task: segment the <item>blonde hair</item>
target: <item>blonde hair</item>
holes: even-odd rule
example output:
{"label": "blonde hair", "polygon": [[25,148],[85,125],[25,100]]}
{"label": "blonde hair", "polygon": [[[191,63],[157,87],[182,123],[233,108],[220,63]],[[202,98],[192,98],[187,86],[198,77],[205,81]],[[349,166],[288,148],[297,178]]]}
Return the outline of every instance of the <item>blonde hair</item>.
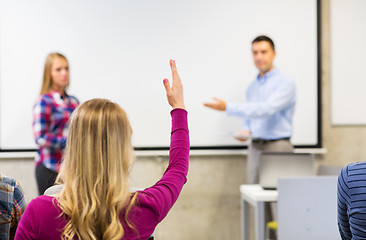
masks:
{"label": "blonde hair", "polygon": [[68,61],[66,57],[60,53],[54,52],[55,53],[50,53],[47,57],[45,62],[44,69],[42,85],[41,89],[40,94],[41,95],[48,93],[52,88],[53,81],[51,76],[52,66],[55,60],[60,58],[65,60],[68,64]]}
{"label": "blonde hair", "polygon": [[135,158],[131,141],[132,130],[125,111],[119,105],[104,99],[92,99],[79,106],[72,115],[64,160],[57,182],[65,185],[58,198],[58,204],[62,211],[67,217],[67,222],[62,234],[62,239],[72,239],[76,237],[80,239],[121,239],[125,233],[119,217],[121,212],[124,212],[124,220],[129,227],[133,228],[127,217],[129,211],[134,204],[137,194],[130,195],[129,186],[129,173]]}

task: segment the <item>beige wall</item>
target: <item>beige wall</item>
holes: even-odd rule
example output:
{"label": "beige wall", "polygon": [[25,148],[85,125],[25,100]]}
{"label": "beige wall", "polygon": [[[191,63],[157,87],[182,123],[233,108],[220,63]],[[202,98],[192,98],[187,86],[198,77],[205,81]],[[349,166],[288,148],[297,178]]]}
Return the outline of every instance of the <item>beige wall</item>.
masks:
{"label": "beige wall", "polygon": [[[244,155],[229,155],[227,156],[192,156],[190,162],[190,168],[187,182],[176,204],[166,218],[159,226],[155,236],[160,240],[169,239],[240,239],[240,218],[239,185],[245,183],[245,174],[246,160]],[[323,156],[318,156],[318,163],[322,163],[340,166],[353,162],[366,160],[366,148],[364,140],[366,136],[366,126],[331,126],[330,115],[330,91],[331,83],[330,68],[329,9],[329,0],[322,0],[322,92],[323,96],[322,100],[323,146],[329,151]],[[0,159],[0,171],[19,180],[25,191],[28,199],[34,198],[37,194],[34,176],[34,168],[33,159]],[[139,157],[132,172],[132,184],[137,187],[147,187],[155,183],[162,175],[167,164],[167,157]]]}
{"label": "beige wall", "polygon": [[332,126],[331,121],[331,77],[330,70],[331,66],[330,45],[331,41],[330,36],[330,16],[329,12],[330,8],[330,0],[322,0],[322,77],[322,103],[323,111],[322,115],[323,133],[322,131],[323,139],[323,146],[328,149],[328,153],[324,157],[324,163],[340,166],[344,166],[349,163],[366,160],[366,126]]}

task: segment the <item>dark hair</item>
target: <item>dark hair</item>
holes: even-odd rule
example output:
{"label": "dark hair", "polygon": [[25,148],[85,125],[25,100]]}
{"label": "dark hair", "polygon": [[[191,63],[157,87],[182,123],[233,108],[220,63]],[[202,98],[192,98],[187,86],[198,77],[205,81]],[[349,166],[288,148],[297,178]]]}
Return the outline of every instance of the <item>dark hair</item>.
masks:
{"label": "dark hair", "polygon": [[269,42],[273,50],[275,50],[275,46],[274,43],[271,38],[268,37],[264,35],[263,35],[256,37],[252,42],[252,44],[256,42],[259,42],[264,41]]}

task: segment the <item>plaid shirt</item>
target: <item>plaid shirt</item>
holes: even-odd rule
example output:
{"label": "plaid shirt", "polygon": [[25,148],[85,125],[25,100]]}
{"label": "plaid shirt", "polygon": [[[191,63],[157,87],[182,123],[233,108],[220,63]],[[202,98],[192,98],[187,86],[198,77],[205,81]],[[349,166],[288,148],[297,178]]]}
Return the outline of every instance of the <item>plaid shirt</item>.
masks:
{"label": "plaid shirt", "polygon": [[16,229],[22,215],[24,211],[26,206],[26,202],[23,191],[19,184],[14,179],[6,177],[0,174],[0,240],[14,239]]}
{"label": "plaid shirt", "polygon": [[36,159],[36,165],[43,164],[47,168],[58,172],[62,161],[68,131],[70,115],[79,104],[79,102],[75,97],[67,95],[64,100],[57,91],[52,91],[49,93],[39,96],[33,108],[33,130],[36,143],[39,147],[38,156]]}

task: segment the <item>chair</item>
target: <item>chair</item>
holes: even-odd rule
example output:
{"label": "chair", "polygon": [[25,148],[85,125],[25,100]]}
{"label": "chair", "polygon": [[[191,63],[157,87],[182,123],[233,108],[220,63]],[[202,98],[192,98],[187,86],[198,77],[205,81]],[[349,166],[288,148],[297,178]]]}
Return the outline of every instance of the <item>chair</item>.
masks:
{"label": "chair", "polygon": [[331,240],[340,239],[337,226],[337,176],[323,176],[321,177],[289,178],[283,178],[279,179],[278,186],[278,238],[282,240],[305,240],[314,239]]}
{"label": "chair", "polygon": [[[340,167],[332,165],[328,165],[320,164],[317,171],[317,176],[338,176],[340,172],[342,169],[342,167]],[[278,227],[278,222],[276,221],[271,221],[266,224],[266,235],[268,240],[269,232],[270,230],[275,231],[277,231]]]}

